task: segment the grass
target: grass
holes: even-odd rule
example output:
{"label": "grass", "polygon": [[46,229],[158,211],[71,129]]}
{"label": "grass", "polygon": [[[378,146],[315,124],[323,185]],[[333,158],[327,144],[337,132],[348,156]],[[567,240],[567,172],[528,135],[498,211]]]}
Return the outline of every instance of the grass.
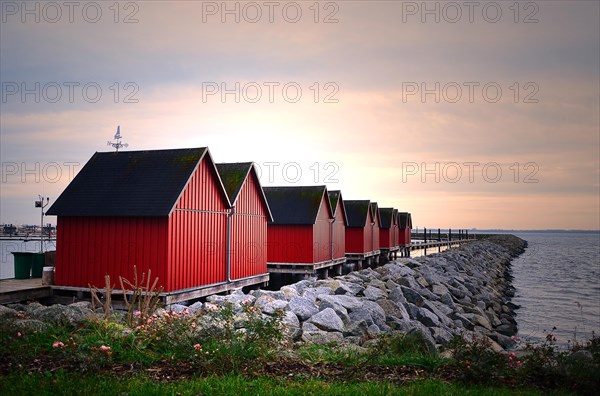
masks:
{"label": "grass", "polygon": [[0,321],[0,394],[28,395],[61,394],[185,395],[216,394],[352,395],[405,394],[507,395],[568,394],[572,392],[592,395],[600,386],[600,339],[595,338],[574,348],[586,354],[577,356],[556,349],[551,336],[543,345],[527,345],[523,356],[494,352],[483,342],[467,342],[458,338],[448,345],[449,355],[430,349],[419,334],[397,334],[370,340],[368,348],[327,345],[292,346],[283,339],[280,314],[264,317],[251,303],[236,307],[228,305],[216,310],[195,314],[167,312],[130,325],[116,320],[89,320],[74,326],[63,324],[35,330],[18,327],[13,320]]}
{"label": "grass", "polygon": [[0,393],[5,394],[42,396],[47,395],[125,395],[129,396],[168,395],[229,395],[233,396],[254,395],[296,395],[300,396],[311,395],[325,396],[330,395],[442,395],[539,395],[548,394],[565,395],[569,393],[548,393],[533,389],[518,390],[481,385],[471,386],[455,383],[447,383],[437,380],[418,380],[401,386],[382,381],[376,382],[327,382],[313,379],[307,380],[289,380],[278,378],[247,378],[239,375],[198,377],[170,382],[157,382],[142,375],[136,375],[130,378],[120,378],[113,376],[103,376],[93,375],[83,376],[73,373],[58,371],[53,373],[38,373],[32,374],[15,372],[3,377],[0,386]]}

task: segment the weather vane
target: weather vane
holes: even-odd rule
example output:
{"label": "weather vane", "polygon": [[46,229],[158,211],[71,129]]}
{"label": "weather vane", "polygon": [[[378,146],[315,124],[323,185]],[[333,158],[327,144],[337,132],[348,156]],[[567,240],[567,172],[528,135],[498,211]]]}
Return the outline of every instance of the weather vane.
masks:
{"label": "weather vane", "polygon": [[120,126],[118,126],[117,129],[115,136],[114,135],[115,142],[107,141],[107,145],[115,148],[118,153],[119,149],[124,147],[128,147],[128,143],[121,143],[122,135],[121,137],[120,130]]}

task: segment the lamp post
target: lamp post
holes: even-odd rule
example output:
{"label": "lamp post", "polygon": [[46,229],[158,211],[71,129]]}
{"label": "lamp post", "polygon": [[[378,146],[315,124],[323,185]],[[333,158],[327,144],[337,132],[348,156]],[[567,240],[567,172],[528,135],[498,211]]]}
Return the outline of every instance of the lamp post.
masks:
{"label": "lamp post", "polygon": [[40,239],[40,253],[43,253],[43,226],[44,208],[48,205],[49,201],[49,197],[45,197],[45,204],[44,202],[44,198],[40,195],[38,195],[38,200],[35,201],[35,207],[39,207],[41,211],[41,218]]}

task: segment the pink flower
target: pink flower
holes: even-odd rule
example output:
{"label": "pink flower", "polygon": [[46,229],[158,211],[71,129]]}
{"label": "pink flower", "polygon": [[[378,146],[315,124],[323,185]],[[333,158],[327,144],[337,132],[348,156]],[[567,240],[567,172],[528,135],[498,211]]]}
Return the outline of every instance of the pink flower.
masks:
{"label": "pink flower", "polygon": [[139,311],[135,311],[135,317],[139,317],[138,318],[141,316],[141,312],[138,310]]}
{"label": "pink flower", "polygon": [[516,357],[516,356],[515,352],[511,352],[510,355],[512,357]]}
{"label": "pink flower", "polygon": [[195,322],[192,322],[191,326],[193,327],[191,328],[196,328],[196,326],[197,326]]}
{"label": "pink flower", "polygon": [[201,345],[197,343],[197,345],[196,343],[193,347],[195,350],[200,351],[202,350]]}
{"label": "pink flower", "polygon": [[516,365],[517,363],[517,366],[521,367],[522,366],[522,362],[521,361],[517,361]]}
{"label": "pink flower", "polygon": [[22,333],[21,332],[17,332],[17,337],[21,337],[22,335]]}
{"label": "pink flower", "polygon": [[152,319],[150,318],[148,319],[147,320],[147,324],[151,324],[152,323]]}
{"label": "pink flower", "polygon": [[100,346],[99,350],[104,352],[107,351],[111,351],[111,347],[103,345],[101,346]]}
{"label": "pink flower", "polygon": [[53,343],[53,348],[62,348],[64,347],[64,343],[60,341],[57,341]]}

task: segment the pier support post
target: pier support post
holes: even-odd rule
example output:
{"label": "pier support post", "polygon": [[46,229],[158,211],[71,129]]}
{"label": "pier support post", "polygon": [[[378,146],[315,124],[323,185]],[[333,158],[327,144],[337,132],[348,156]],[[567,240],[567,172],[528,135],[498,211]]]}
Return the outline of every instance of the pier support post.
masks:
{"label": "pier support post", "polygon": [[343,271],[342,270],[342,264],[340,264],[333,267],[334,274],[337,276],[341,276]]}
{"label": "pier support post", "polygon": [[363,269],[363,260],[357,260],[355,268],[356,271],[359,271]]}

